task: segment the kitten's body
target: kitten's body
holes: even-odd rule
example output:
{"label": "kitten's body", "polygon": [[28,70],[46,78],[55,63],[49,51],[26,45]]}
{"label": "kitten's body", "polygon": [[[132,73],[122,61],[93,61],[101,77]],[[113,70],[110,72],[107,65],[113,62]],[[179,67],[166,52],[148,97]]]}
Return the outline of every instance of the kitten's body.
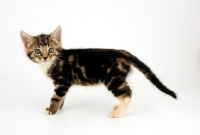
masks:
{"label": "kitten's body", "polygon": [[[127,52],[123,51],[120,52],[120,51],[108,49],[82,49],[66,50],[62,49],[59,56],[48,71],[48,75],[52,78],[61,76],[68,80],[73,86],[73,84],[84,85],[91,85],[101,83],[106,83],[106,78],[111,69],[114,70],[114,69],[119,71],[118,72],[114,73],[119,76],[124,76],[125,78],[127,73],[128,74],[130,67],[131,61],[128,61],[128,56],[124,55]],[[127,55],[131,55],[128,52]]]}
{"label": "kitten's body", "polygon": [[[113,118],[122,116],[127,109],[130,102],[131,96],[132,91],[127,84],[126,79],[132,65],[139,69],[155,86],[163,92],[175,98],[176,98],[175,93],[166,88],[158,79],[147,66],[143,63],[137,58],[131,54],[123,50],[105,49],[74,49],[68,50],[62,49],[61,44],[61,28],[59,27],[50,35],[40,35],[36,37],[32,37],[27,34],[23,32],[21,34],[22,40],[25,45],[25,47],[28,57],[33,61],[39,63],[40,67],[45,74],[52,79],[55,86],[55,92],[52,98],[50,107],[46,109],[46,114],[55,114],[57,110],[63,106],[65,96],[70,86],[75,85],[94,85],[100,83],[104,84],[113,95],[119,99],[120,104],[114,107],[110,115]],[[38,55],[38,47],[41,51]],[[56,49],[52,54],[52,48]]]}

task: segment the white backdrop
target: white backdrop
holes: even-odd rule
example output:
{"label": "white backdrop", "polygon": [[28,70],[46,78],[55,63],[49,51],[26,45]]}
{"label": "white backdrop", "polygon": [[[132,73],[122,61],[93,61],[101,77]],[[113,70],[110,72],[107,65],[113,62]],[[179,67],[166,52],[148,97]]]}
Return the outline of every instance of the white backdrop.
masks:
{"label": "white backdrop", "polygon": [[[0,0],[0,7],[0,100],[0,135],[17,134],[23,135],[28,134],[98,134],[100,135],[105,134],[109,135],[113,134],[160,135],[168,134],[173,135],[196,135],[200,134],[199,126],[200,116],[200,26],[200,0],[104,0],[54,0],[42,1],[20,0],[16,1],[12,0]],[[46,116],[44,113],[45,107],[48,107],[50,98],[53,93],[53,84],[41,72],[38,66],[27,59],[19,35],[19,31],[23,30],[32,35],[51,32],[60,24],[63,31],[62,39],[64,48],[106,48],[123,49],[128,51],[135,55],[148,65],[162,81],[167,86],[177,93],[178,97],[177,101],[159,91],[140,73],[136,70],[129,76],[128,81],[134,93],[132,102],[128,111],[122,118],[116,119],[109,118],[108,115],[113,105],[117,104],[117,100],[102,86],[94,87],[72,87],[67,97],[63,110],[59,112],[54,116]]]}

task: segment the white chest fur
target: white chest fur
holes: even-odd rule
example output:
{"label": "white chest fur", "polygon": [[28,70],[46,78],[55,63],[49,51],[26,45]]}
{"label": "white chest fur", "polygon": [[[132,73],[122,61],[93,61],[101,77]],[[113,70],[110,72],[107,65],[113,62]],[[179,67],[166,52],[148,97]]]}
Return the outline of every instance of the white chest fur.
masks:
{"label": "white chest fur", "polygon": [[39,63],[39,66],[43,73],[47,75],[47,72],[50,67],[51,67],[52,63],[53,62],[47,62],[43,63]]}

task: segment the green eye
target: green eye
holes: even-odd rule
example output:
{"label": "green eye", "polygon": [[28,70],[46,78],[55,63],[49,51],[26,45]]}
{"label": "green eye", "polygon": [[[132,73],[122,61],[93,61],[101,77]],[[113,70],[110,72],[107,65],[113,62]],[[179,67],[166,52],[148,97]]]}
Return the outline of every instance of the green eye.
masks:
{"label": "green eye", "polygon": [[53,53],[54,52],[54,48],[49,48],[49,53]]}
{"label": "green eye", "polygon": [[41,54],[41,53],[40,49],[35,49],[35,53],[37,54]]}

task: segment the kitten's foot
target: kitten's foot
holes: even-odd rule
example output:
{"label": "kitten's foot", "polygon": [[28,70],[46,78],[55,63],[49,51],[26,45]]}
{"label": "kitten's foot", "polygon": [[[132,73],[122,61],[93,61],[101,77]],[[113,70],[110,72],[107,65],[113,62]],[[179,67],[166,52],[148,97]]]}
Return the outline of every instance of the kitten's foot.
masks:
{"label": "kitten's foot", "polygon": [[56,113],[56,111],[51,109],[52,108],[46,108],[45,113],[47,115],[52,115]]}
{"label": "kitten's foot", "polygon": [[124,109],[120,109],[118,105],[116,105],[115,107],[114,105],[112,112],[110,113],[110,117],[113,118],[117,118],[121,117],[124,113],[125,112]]}
{"label": "kitten's foot", "polygon": [[117,110],[118,106],[119,105],[115,105],[113,108],[113,110]]}
{"label": "kitten's foot", "polygon": [[114,118],[118,118],[122,116],[126,111],[130,103],[130,99],[132,98],[123,98],[125,99],[120,99],[120,104],[113,107],[113,111],[110,113],[110,117]]}

